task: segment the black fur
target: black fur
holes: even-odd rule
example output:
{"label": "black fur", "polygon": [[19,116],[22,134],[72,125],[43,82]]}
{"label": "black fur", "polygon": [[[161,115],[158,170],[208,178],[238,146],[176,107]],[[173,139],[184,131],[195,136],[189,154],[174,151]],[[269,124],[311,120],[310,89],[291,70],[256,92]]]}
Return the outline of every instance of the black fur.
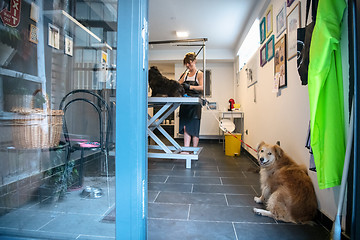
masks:
{"label": "black fur", "polygon": [[175,97],[180,97],[184,95],[185,91],[183,87],[178,81],[172,80],[169,79],[162,75],[156,66],[152,66],[149,70],[149,85],[152,90],[152,97],[159,96],[164,97],[162,96]]}

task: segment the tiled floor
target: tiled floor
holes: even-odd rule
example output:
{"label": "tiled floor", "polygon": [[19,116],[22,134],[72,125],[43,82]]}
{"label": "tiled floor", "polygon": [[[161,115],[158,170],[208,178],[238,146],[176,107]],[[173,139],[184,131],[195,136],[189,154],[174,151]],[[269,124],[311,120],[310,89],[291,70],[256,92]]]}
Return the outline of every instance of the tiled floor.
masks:
{"label": "tiled floor", "polygon": [[[203,148],[199,160],[192,163],[192,169],[186,169],[184,160],[169,160],[149,159],[148,184],[148,240],[191,240],[195,239],[214,240],[226,239],[237,240],[244,239],[248,240],[255,239],[314,239],[319,240],[328,238],[328,232],[320,226],[297,225],[277,222],[272,219],[255,215],[252,210],[253,206],[262,207],[253,201],[254,196],[260,194],[258,167],[243,152],[240,157],[228,157],[224,155],[223,144],[216,141],[201,141],[200,144]],[[113,208],[114,201],[115,180],[113,176],[110,180],[110,199],[105,196],[98,199],[85,199],[80,197],[81,190],[70,192],[64,201],[46,205],[40,204],[36,201],[30,203],[5,215],[0,217],[0,239],[4,239],[2,234],[24,233],[27,238],[5,238],[9,239],[27,239],[39,237],[45,237],[45,239],[77,239],[96,240],[114,239],[115,233],[115,224],[102,221],[103,216]],[[92,174],[85,179],[85,185],[96,185],[106,190],[106,184],[103,177],[96,177]]]}
{"label": "tiled floor", "polygon": [[244,239],[248,240],[255,239],[318,239],[329,239],[328,231],[319,225],[312,226],[306,225],[299,225],[277,222],[272,219],[255,215],[252,211],[253,207],[264,207],[255,203],[253,197],[260,194],[258,166],[243,153],[238,157],[229,157],[224,155],[223,145],[215,142],[199,143],[203,148],[199,160],[192,163],[192,169],[185,169],[183,160],[149,160],[149,193],[148,198],[149,204],[148,240],[169,240],[202,239],[206,240],[213,239],[232,239],[237,240]]}

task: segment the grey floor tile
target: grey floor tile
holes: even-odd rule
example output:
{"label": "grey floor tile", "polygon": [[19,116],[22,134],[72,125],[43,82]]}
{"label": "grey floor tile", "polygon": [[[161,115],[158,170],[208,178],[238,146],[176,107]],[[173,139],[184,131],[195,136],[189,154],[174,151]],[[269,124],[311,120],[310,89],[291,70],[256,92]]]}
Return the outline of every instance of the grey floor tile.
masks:
{"label": "grey floor tile", "polygon": [[254,197],[256,195],[241,194],[243,195],[231,195],[227,194],[226,196],[228,203],[229,206],[235,206],[252,207],[260,207],[262,206],[256,203],[255,204]]}
{"label": "grey floor tile", "polygon": [[148,202],[154,202],[156,198],[159,194],[159,191],[148,191]]}
{"label": "grey floor tile", "polygon": [[159,175],[161,176],[156,175],[152,175],[148,177],[148,182],[154,182],[161,183],[165,183],[165,182],[168,177],[169,176]]}
{"label": "grey floor tile", "polygon": [[260,183],[259,179],[252,178],[240,177],[221,177],[221,180],[224,185],[259,185]]}
{"label": "grey floor tile", "polygon": [[5,215],[0,217],[0,227],[3,228],[11,228],[9,229],[15,228],[27,230],[35,230],[40,229],[40,228],[60,215],[63,215],[63,213],[36,211],[38,210],[19,209],[17,209]]}
{"label": "grey floor tile", "polygon": [[[216,165],[211,166],[207,166],[203,164],[194,164],[196,165],[192,166],[191,170],[196,171],[196,172],[199,171],[218,171],[218,169]],[[174,169],[174,171],[178,170],[182,170],[185,168],[182,166],[175,166]]]}
{"label": "grey floor tile", "polygon": [[255,194],[255,192],[251,186],[241,185],[202,185],[196,184],[195,186],[194,184],[193,191],[195,193],[218,193],[237,194]]}
{"label": "grey floor tile", "polygon": [[305,225],[283,224],[261,224],[238,223],[234,224],[238,238],[240,240],[258,239],[267,240],[281,239],[282,240],[325,240],[329,239],[329,233],[325,229],[318,225],[314,226]]}
{"label": "grey floor tile", "polygon": [[194,175],[197,177],[241,177],[245,178],[241,171],[199,171]]}
{"label": "grey floor tile", "polygon": [[189,209],[189,205],[187,204],[179,204],[159,203],[149,203],[148,206],[148,218],[158,218],[171,219],[176,220],[174,219],[182,220],[180,219],[186,220],[188,217]]}
{"label": "grey floor tile", "polygon": [[162,170],[156,169],[150,169],[148,170],[148,174],[149,176],[156,175],[160,175],[169,176],[172,172],[172,170],[166,170],[160,169]]}
{"label": "grey floor tile", "polygon": [[181,192],[191,192],[192,190],[192,184],[182,184],[172,183],[149,183],[148,188],[149,191],[162,191]]}
{"label": "grey floor tile", "polygon": [[42,231],[53,232],[54,234],[59,233],[66,231],[67,233],[74,234],[78,234],[99,236],[110,237],[115,236],[115,224],[104,223],[100,221],[103,216],[88,215],[82,214],[64,214],[57,217],[47,224],[38,230]]}
{"label": "grey floor tile", "polygon": [[226,199],[224,194],[219,194],[189,193],[167,192],[161,192],[157,197],[155,202],[169,203],[173,203],[194,204],[203,204],[222,205],[227,205]]}
{"label": "grey floor tile", "polygon": [[246,222],[269,223],[276,223],[273,219],[267,217],[263,217],[256,215],[253,211],[253,207],[242,207],[222,206],[218,206],[214,207],[213,205],[197,205],[195,204],[190,206],[190,220],[211,221],[237,222]]}
{"label": "grey floor tile", "polygon": [[200,184],[221,184],[220,178],[218,177],[185,177],[171,176],[167,179],[166,183],[182,183],[187,184],[185,183]]}
{"label": "grey floor tile", "polygon": [[232,224],[230,223],[208,222],[194,221],[158,220],[156,219],[148,219],[148,240],[201,240],[232,240],[236,239],[234,229]]}

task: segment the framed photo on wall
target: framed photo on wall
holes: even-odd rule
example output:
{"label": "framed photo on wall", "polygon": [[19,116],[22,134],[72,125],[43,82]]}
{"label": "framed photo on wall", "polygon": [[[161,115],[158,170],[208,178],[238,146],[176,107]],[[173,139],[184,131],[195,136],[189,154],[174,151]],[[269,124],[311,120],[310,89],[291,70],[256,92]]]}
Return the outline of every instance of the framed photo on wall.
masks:
{"label": "framed photo on wall", "polygon": [[68,56],[73,56],[73,38],[69,37],[71,36],[65,35],[64,42],[64,48],[65,54],[70,55]]}
{"label": "framed photo on wall", "polygon": [[287,86],[287,71],[286,50],[286,34],[284,34],[276,43],[274,49],[275,47],[274,64],[274,77],[275,79],[278,83],[280,88]]}
{"label": "framed photo on wall", "polygon": [[266,37],[269,37],[272,32],[273,32],[273,7],[274,6],[270,5],[267,10],[266,13],[265,18],[266,16]]}
{"label": "framed photo on wall", "polygon": [[289,60],[296,56],[297,52],[297,29],[302,26],[301,25],[301,20],[300,15],[301,17],[300,6],[300,2],[298,2],[294,8],[292,10],[287,17],[287,48],[288,60]]}
{"label": "framed photo on wall", "polygon": [[283,4],[283,5],[279,11],[276,17],[276,36],[278,37],[285,31],[286,27],[286,4]]}
{"label": "framed photo on wall", "polygon": [[263,43],[265,41],[266,37],[266,21],[264,16],[260,23],[260,43]]}
{"label": "framed photo on wall", "polygon": [[266,59],[268,63],[274,56],[274,35],[272,35],[269,39],[266,44]]}
{"label": "framed photo on wall", "polygon": [[59,43],[60,41],[60,32],[59,28],[49,23],[48,26],[48,44],[51,48],[52,47],[56,49],[59,49],[60,45]]}
{"label": "framed photo on wall", "polygon": [[266,57],[266,44],[265,44],[261,47],[260,52],[260,66],[263,67],[266,63],[267,62]]}

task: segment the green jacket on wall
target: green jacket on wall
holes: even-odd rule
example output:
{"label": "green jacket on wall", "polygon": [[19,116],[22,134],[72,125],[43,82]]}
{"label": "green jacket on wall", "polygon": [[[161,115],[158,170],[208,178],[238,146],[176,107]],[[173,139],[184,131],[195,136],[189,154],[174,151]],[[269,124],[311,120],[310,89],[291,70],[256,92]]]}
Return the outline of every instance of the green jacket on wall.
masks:
{"label": "green jacket on wall", "polygon": [[345,144],[344,102],[343,85],[340,43],[342,17],[347,3],[343,0],[320,0],[318,6],[316,22],[312,37],[310,49],[310,60],[308,74],[308,85],[310,108],[310,113],[311,145],[313,152],[317,172],[319,187],[321,189],[333,187],[341,184],[345,153]]}

